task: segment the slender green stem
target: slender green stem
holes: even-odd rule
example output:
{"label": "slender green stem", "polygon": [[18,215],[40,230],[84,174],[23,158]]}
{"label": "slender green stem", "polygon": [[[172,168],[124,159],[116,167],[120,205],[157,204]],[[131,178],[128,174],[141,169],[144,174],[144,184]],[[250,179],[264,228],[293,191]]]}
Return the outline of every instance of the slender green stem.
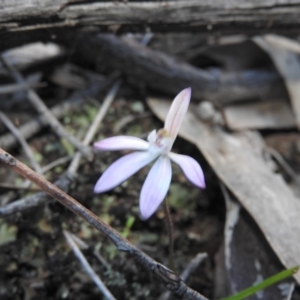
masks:
{"label": "slender green stem", "polygon": [[170,269],[174,270],[174,239],[173,224],[168,203],[166,198],[163,202],[163,206],[165,217],[169,239],[169,265]]}

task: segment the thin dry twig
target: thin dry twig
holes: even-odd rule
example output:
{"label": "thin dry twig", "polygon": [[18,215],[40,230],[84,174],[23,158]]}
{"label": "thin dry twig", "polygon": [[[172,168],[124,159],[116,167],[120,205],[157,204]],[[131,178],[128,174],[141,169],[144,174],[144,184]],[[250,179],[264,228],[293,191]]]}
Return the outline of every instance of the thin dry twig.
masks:
{"label": "thin dry twig", "polygon": [[[43,192],[40,192],[33,195],[17,200],[12,203],[7,204],[6,206],[0,207],[0,216],[5,216],[31,208],[48,202],[49,198],[47,194]],[[95,133],[107,110],[114,98],[119,88],[121,81],[117,81],[110,90],[105,98],[102,106],[101,106],[97,115],[89,129],[83,142],[83,145],[88,145],[91,141]],[[60,179],[54,183],[65,191],[69,190],[68,189],[68,185],[74,178],[78,169],[81,156],[81,153],[75,154],[71,163],[67,171]]]}
{"label": "thin dry twig", "polygon": [[33,106],[37,109],[37,111],[47,119],[48,123],[58,136],[59,136],[66,139],[78,150],[86,157],[89,157],[91,153],[90,149],[82,145],[80,141],[68,132],[66,130],[57,119],[56,119],[48,108],[36,93],[35,91],[31,90],[29,90],[27,94],[28,94],[28,98]]}
{"label": "thin dry twig", "polygon": [[46,83],[27,82],[22,82],[24,83],[10,84],[0,86],[0,95],[3,94],[15,93],[16,92],[26,90],[33,88],[38,88],[47,86],[46,85]]}
{"label": "thin dry twig", "polygon": [[[186,267],[184,270],[180,275],[181,279],[184,281],[186,281],[190,275],[190,274],[194,272],[195,270],[203,260],[207,258],[207,253],[198,253],[190,262]],[[170,291],[166,291],[157,299],[160,300],[168,300],[171,295]]]}
{"label": "thin dry twig", "polygon": [[32,187],[18,186],[14,184],[5,183],[1,182],[0,184],[0,188],[7,189],[10,191],[13,190],[18,190],[35,191],[40,191],[40,189],[36,187]]}
{"label": "thin dry twig", "polygon": [[106,224],[98,217],[74,199],[41,176],[0,148],[0,162],[1,162],[14,170],[24,177],[38,185],[43,190],[69,209],[84,219],[114,243],[119,251],[123,251],[129,254],[147,270],[152,272],[158,280],[160,280],[166,287],[179,297],[185,297],[192,300],[206,300],[208,299],[197,292],[198,291],[193,290],[184,283],[180,277],[171,270],[154,260],[124,238],[115,230]]}
{"label": "thin dry twig", "polygon": [[[71,97],[67,99],[61,104],[54,106],[51,110],[52,114],[57,118],[60,118],[67,110],[71,109],[75,106],[80,104],[84,98],[92,96],[98,93],[103,87],[98,83],[93,83],[85,89],[81,91],[75,92]],[[47,125],[47,122],[44,116],[40,116],[32,120],[19,127],[19,130],[23,137],[26,139],[32,136],[37,133]],[[17,141],[14,135],[10,134],[5,134],[0,137],[0,147],[8,149],[16,145]]]}
{"label": "thin dry twig", "polygon": [[113,131],[116,132],[120,132],[121,129],[126,126],[130,123],[139,119],[150,117],[152,114],[148,112],[146,112],[139,115],[128,115],[123,117],[118,121],[116,123],[113,128]]}
{"label": "thin dry twig", "polygon": [[[31,195],[30,195],[26,197],[15,201],[4,206],[0,207],[0,217],[2,217],[10,215],[19,212],[44,204],[48,203],[51,199],[48,194],[42,191],[41,191]],[[68,191],[69,186],[72,180],[66,176],[61,176],[58,180],[54,182],[54,184],[64,191]],[[10,200],[6,199],[5,202],[6,203]]]}
{"label": "thin dry twig", "polygon": [[42,168],[42,172],[45,173],[56,167],[69,161],[72,159],[72,156],[65,156],[63,157],[62,157],[54,161],[53,161],[47,165],[43,167]]}
{"label": "thin dry twig", "polygon": [[73,251],[75,255],[80,262],[85,271],[90,277],[99,289],[102,294],[104,295],[107,300],[116,300],[116,299],[111,293],[99,277],[92,268],[91,266],[86,259],[83,254],[80,250],[76,243],[73,239],[70,233],[66,231],[63,231],[65,237],[69,245]]}
{"label": "thin dry twig", "polygon": [[29,161],[31,166],[34,168],[37,173],[42,174],[42,169],[41,167],[36,160],[35,161],[34,155],[30,147],[27,142],[22,135],[15,125],[11,121],[4,113],[0,111],[0,119],[3,123],[12,133],[17,139],[21,145]]}
{"label": "thin dry twig", "polygon": [[[107,269],[111,269],[111,267],[109,263],[102,257],[98,250],[94,249],[93,248],[93,253],[94,255],[102,265],[104,265]],[[76,243],[81,249],[87,249],[91,248],[90,246],[77,236],[73,234],[71,234],[71,235],[73,239]]]}
{"label": "thin dry twig", "polygon": [[[91,142],[93,139],[95,134],[107,111],[115,97],[119,89],[121,84],[121,80],[117,80],[110,90],[106,96],[101,107],[100,108],[97,114],[88,130],[84,139],[82,143],[84,146],[88,146]],[[76,153],[69,167],[67,172],[72,174],[70,175],[74,176],[76,174],[79,164],[81,157],[81,153]]]}
{"label": "thin dry twig", "polygon": [[291,300],[295,287],[295,283],[291,283],[290,286],[287,297],[283,300]]}
{"label": "thin dry twig", "polygon": [[77,236],[75,234],[71,233],[70,234],[71,236],[74,241],[80,249],[84,249],[85,250],[89,248],[89,245]]}
{"label": "thin dry twig", "polygon": [[269,152],[269,153],[278,163],[290,178],[292,180],[295,182],[297,182],[297,175],[294,171],[289,165],[283,157],[278,151],[271,147],[266,147],[266,151]]}
{"label": "thin dry twig", "polygon": [[191,273],[195,271],[195,270],[203,260],[207,258],[207,253],[198,253],[190,262],[181,274],[180,276],[184,281],[187,280]]}
{"label": "thin dry twig", "polygon": [[[40,114],[44,116],[48,123],[57,135],[68,140],[68,141],[86,157],[89,157],[91,154],[91,150],[88,148],[82,145],[80,141],[79,141],[67,131],[55,117],[41,99],[35,91],[30,88],[27,93],[27,97],[30,102],[36,109]],[[10,65],[5,58],[0,56],[3,63],[13,76],[18,83],[24,83],[25,81],[23,77],[20,72],[19,72]]]}

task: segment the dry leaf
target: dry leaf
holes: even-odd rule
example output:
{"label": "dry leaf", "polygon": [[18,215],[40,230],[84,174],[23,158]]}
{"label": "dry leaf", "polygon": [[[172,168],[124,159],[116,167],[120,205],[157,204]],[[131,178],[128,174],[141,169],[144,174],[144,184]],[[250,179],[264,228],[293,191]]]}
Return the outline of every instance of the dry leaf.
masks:
{"label": "dry leaf", "polygon": [[252,129],[265,129],[278,128],[283,129],[296,127],[296,124],[294,116],[290,106],[286,101],[282,100],[270,100],[272,101],[256,102],[246,103],[229,105],[224,108],[224,116],[226,120],[226,124],[229,128],[233,130]]}
{"label": "dry leaf", "polygon": [[[224,244],[220,249],[216,259],[216,283],[215,298],[217,299],[234,294],[249,287],[259,283],[279,272],[282,271],[282,267],[278,259],[266,241],[260,230],[249,215],[244,209],[240,209],[240,204],[236,202],[234,198],[228,192],[222,184],[222,190],[225,198],[226,206],[226,221],[224,231]],[[257,300],[263,299],[274,300],[281,299],[287,294],[279,288],[283,283],[279,283],[259,292],[252,296],[248,299]]]}
{"label": "dry leaf", "polygon": [[298,128],[300,128],[300,62],[297,54],[300,50],[300,45],[294,41],[290,40],[286,38],[274,35],[267,35],[263,37],[258,36],[253,39],[261,48],[269,54],[275,65],[278,71],[283,78],[292,104]]}

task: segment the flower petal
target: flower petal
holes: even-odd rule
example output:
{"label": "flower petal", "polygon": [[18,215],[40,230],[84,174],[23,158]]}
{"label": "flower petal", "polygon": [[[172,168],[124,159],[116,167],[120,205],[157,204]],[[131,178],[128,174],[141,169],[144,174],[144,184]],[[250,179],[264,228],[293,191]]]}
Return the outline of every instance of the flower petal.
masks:
{"label": "flower petal", "polygon": [[202,169],[197,161],[191,157],[190,156],[177,154],[170,152],[168,155],[172,161],[179,165],[182,170],[189,181],[198,187],[202,188],[206,188],[204,176]]}
{"label": "flower petal", "polygon": [[142,219],[146,220],[155,212],[164,199],[166,195],[170,185],[172,173],[171,165],[170,160],[167,156],[163,155],[159,157],[159,158],[152,167],[149,173],[142,188],[140,199],[140,211]]}
{"label": "flower petal", "polygon": [[107,170],[105,171],[97,182],[94,189],[94,193],[101,193],[111,189],[117,186],[127,179],[143,167],[155,159],[158,155],[153,155],[147,151],[143,152],[137,152],[131,153],[122,157],[109,166]]}
{"label": "flower petal", "polygon": [[124,149],[133,150],[147,150],[149,146],[149,143],[137,137],[129,136],[118,136],[114,137],[111,137],[94,143],[94,147],[100,150],[111,150],[109,151],[116,150],[126,150]]}
{"label": "flower petal", "polygon": [[191,88],[187,88],[179,93],[175,98],[173,101],[168,113],[167,117],[166,117],[164,129],[169,133],[173,140],[175,140],[182,122],[186,113],[187,112],[191,96]]}

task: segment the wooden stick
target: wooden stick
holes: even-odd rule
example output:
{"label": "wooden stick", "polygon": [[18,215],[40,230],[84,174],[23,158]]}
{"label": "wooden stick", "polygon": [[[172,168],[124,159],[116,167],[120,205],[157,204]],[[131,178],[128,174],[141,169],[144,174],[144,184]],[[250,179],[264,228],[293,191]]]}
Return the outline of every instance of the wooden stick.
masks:
{"label": "wooden stick", "polygon": [[73,251],[75,255],[81,264],[86,273],[87,273],[94,282],[102,294],[105,296],[106,300],[116,300],[116,299],[111,293],[100,278],[92,268],[83,254],[80,250],[70,233],[66,231],[63,231],[65,237],[69,245]]}

